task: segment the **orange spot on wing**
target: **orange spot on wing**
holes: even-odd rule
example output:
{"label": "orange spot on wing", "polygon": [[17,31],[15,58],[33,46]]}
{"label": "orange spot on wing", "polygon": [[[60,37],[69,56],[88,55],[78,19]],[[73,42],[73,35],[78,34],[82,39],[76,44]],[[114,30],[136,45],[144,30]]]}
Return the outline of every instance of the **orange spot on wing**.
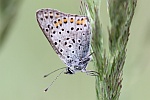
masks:
{"label": "orange spot on wing", "polygon": [[61,20],[57,22],[60,24],[62,24],[62,20]]}
{"label": "orange spot on wing", "polygon": [[64,18],[63,21],[65,23],[67,23],[67,18]]}
{"label": "orange spot on wing", "polygon": [[56,28],[58,25],[58,23],[56,23],[55,26]]}
{"label": "orange spot on wing", "polygon": [[86,22],[86,18],[82,19],[81,20],[81,24],[85,24]]}
{"label": "orange spot on wing", "polygon": [[80,25],[81,24],[81,20],[78,19],[76,22],[77,25]]}
{"label": "orange spot on wing", "polygon": [[74,21],[74,19],[72,17],[70,20],[70,23],[73,23]]}
{"label": "orange spot on wing", "polygon": [[54,22],[55,27],[58,27],[59,23],[60,22]]}

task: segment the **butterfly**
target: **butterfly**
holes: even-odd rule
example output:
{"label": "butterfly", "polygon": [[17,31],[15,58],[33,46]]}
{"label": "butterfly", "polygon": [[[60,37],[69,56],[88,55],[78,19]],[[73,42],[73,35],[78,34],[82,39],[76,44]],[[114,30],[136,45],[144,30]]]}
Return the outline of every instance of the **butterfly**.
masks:
{"label": "butterfly", "polygon": [[65,74],[75,74],[76,71],[86,72],[87,65],[91,58],[90,55],[90,49],[91,35],[92,37],[91,31],[90,22],[87,16],[81,15],[77,15],[64,13],[54,9],[48,8],[44,8],[46,9],[41,9],[36,12],[36,16],[38,23],[44,34],[47,39],[56,53],[57,53],[61,60],[67,65]]}

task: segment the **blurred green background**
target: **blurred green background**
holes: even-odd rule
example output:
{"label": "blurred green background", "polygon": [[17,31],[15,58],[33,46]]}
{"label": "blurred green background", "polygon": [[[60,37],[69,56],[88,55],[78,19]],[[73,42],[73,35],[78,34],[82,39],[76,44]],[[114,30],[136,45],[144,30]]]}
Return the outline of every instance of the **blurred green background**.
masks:
{"label": "blurred green background", "polygon": [[[72,13],[79,14],[79,10],[80,0],[23,0],[19,3],[19,7],[15,6],[17,10],[17,15],[13,20],[10,28],[6,37],[2,43],[0,47],[0,100],[96,100],[95,85],[95,81],[94,77],[90,77],[83,73],[78,73],[74,75],[61,75],[59,78],[46,93],[43,92],[44,90],[56,76],[59,72],[49,76],[49,77],[44,79],[43,75],[48,73],[56,69],[61,67],[65,67],[65,65],[59,58],[55,53],[49,44],[38,25],[35,17],[35,13],[37,9],[44,8],[54,8],[67,13]],[[150,52],[150,27],[149,29],[150,21],[150,13],[149,8],[150,0],[138,0],[136,11],[131,25],[130,32],[131,33],[128,44],[127,49],[127,55],[126,62],[124,67],[123,82],[123,87],[121,93],[120,100],[150,100]],[[108,16],[106,6],[106,0],[102,0],[101,9],[101,18],[103,26],[103,31],[106,42],[108,40],[107,27],[109,24]],[[1,23],[3,19],[1,14],[0,24],[0,28],[2,28],[4,24]],[[92,69],[94,64],[90,63],[88,69]],[[1,6],[3,5],[1,0],[0,5]],[[14,13],[11,10],[10,13]],[[6,0],[4,1],[10,1]]]}

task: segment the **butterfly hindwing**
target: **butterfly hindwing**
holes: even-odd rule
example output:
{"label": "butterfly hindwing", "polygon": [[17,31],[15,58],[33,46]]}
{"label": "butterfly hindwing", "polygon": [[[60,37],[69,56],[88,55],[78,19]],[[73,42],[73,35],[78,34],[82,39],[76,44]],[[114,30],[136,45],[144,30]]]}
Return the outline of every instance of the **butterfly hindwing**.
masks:
{"label": "butterfly hindwing", "polygon": [[72,61],[76,59],[82,59],[87,57],[88,56],[89,56],[90,49],[91,31],[88,18],[85,16],[69,14],[66,14],[53,9],[47,8],[49,9],[42,9],[37,11],[36,15],[38,23],[46,37],[55,51],[60,57],[64,62],[66,64],[69,66],[71,62]]}

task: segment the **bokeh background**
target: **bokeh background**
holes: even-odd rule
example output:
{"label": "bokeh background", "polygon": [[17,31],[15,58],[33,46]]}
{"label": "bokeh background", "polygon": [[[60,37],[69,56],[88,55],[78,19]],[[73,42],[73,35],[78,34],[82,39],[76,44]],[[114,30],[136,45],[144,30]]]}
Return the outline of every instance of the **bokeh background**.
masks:
{"label": "bokeh background", "polygon": [[[56,69],[61,67],[65,67],[65,65],[59,58],[55,53],[44,36],[36,21],[35,14],[36,10],[43,8],[54,8],[64,12],[69,13],[79,14],[79,10],[80,0],[15,0],[19,3],[17,5],[9,6],[16,9],[17,14],[14,18],[10,16],[10,17],[6,22],[12,19],[9,25],[10,26],[7,31],[3,38],[1,38],[0,49],[0,100],[96,100],[95,85],[95,78],[88,76],[83,73],[78,73],[74,75],[66,75],[62,74],[56,82],[51,87],[48,92],[44,93],[43,90],[49,85],[59,72],[55,73],[44,79],[43,75],[48,73]],[[150,0],[138,0],[136,11],[131,25],[130,32],[131,33],[127,47],[127,55],[126,62],[124,67],[123,82],[123,87],[121,91],[120,100],[150,100],[150,27],[150,13],[149,8]],[[109,24],[109,18],[107,13],[106,4],[106,0],[102,0],[101,9],[101,18],[103,26],[103,30],[105,41],[109,40],[108,39],[107,31],[107,27]],[[4,12],[0,12],[0,20],[1,29],[5,26],[4,19],[9,16],[3,16]],[[3,1],[12,3],[13,0],[1,0],[0,5],[2,10],[3,5],[4,5]],[[11,11],[9,7],[7,9],[7,13],[16,13],[13,8]],[[93,65],[94,64],[90,63],[88,69],[93,69]]]}

